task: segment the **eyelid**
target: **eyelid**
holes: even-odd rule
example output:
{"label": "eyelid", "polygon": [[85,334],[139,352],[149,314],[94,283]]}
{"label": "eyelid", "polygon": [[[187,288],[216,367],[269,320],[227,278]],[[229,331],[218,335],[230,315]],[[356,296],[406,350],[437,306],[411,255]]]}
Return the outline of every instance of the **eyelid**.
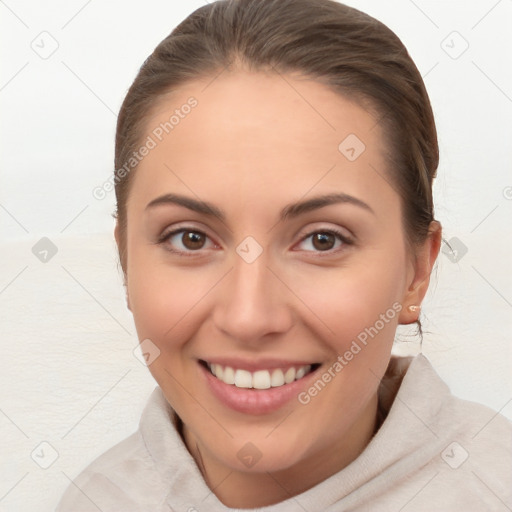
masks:
{"label": "eyelid", "polygon": [[[190,232],[198,233],[206,237],[217,249],[220,245],[208,234],[206,229],[198,228],[189,224],[178,225],[180,224],[169,227],[163,230],[163,231],[158,237],[155,243],[158,245],[164,245],[172,237],[179,233]],[[173,249],[166,247],[167,250],[173,253],[181,255],[196,257],[202,255],[201,253],[207,249],[189,250]]]}
{"label": "eyelid", "polygon": [[[342,243],[341,247],[330,249],[323,251],[313,251],[296,249],[296,251],[300,251],[317,255],[318,256],[327,256],[335,254],[342,250],[344,247],[354,245],[355,241],[355,237],[349,230],[338,227],[331,227],[321,226],[317,228],[310,228],[299,233],[300,240],[293,247],[302,243],[313,235],[320,233],[328,233],[332,234],[339,239]],[[347,231],[351,234],[349,236],[343,231]]]}
{"label": "eyelid", "polygon": [[330,232],[336,234],[348,242],[355,242],[356,236],[347,228],[339,226],[329,226],[324,224],[318,223],[318,225],[309,226],[305,228],[300,230],[297,236],[299,237],[301,241],[311,235],[317,233],[326,232]]}
{"label": "eyelid", "polygon": [[[330,249],[323,251],[317,251],[301,250],[302,252],[315,254],[321,257],[331,255],[343,250],[343,246],[352,246],[355,242],[355,237],[351,231],[346,228],[325,226],[324,224],[318,227],[311,227],[301,230],[298,235],[300,240],[293,245],[295,246],[300,244],[313,235],[320,233],[331,233],[342,242],[342,248]],[[208,229],[201,228],[188,224],[179,224],[170,226],[163,230],[162,234],[158,236],[156,243],[163,245],[173,236],[179,233],[190,231],[204,235],[216,248],[222,247],[208,233]],[[182,255],[196,257],[201,256],[203,251],[208,250],[203,248],[195,250],[183,250],[166,248],[171,252]],[[300,252],[300,249],[295,250]]]}
{"label": "eyelid", "polygon": [[162,239],[167,237],[171,234],[181,231],[188,231],[197,232],[205,235],[212,239],[209,233],[210,230],[205,226],[201,225],[193,225],[196,223],[193,221],[183,221],[173,224],[169,225],[163,229],[160,235],[158,235],[158,239]]}

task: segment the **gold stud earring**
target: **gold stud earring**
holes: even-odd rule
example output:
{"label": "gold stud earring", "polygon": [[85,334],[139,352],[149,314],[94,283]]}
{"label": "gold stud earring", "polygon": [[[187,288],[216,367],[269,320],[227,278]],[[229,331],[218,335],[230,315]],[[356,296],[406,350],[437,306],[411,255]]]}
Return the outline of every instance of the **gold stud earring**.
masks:
{"label": "gold stud earring", "polygon": [[420,306],[416,305],[411,305],[407,307],[410,312],[415,312],[420,310],[421,308]]}

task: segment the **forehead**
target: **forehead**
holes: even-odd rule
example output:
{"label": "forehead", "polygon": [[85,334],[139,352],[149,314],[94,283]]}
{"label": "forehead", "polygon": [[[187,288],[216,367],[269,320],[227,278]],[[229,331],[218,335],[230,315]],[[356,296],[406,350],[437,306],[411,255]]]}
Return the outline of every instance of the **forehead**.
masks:
{"label": "forehead", "polygon": [[178,189],[203,197],[225,199],[226,190],[235,191],[241,202],[264,197],[267,201],[297,199],[313,189],[320,193],[333,189],[386,202],[397,200],[396,192],[385,177],[385,149],[380,127],[374,115],[321,83],[302,77],[288,75],[225,71],[218,76],[188,83],[160,98],[146,121],[144,140],[150,137],[154,142],[154,147],[138,165],[133,186],[135,192],[149,200],[153,196]]}

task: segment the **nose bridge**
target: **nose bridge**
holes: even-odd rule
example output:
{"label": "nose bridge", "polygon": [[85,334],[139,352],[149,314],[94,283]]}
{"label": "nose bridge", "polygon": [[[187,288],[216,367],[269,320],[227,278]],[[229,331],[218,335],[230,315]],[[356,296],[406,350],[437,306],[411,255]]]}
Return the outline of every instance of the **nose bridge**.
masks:
{"label": "nose bridge", "polygon": [[256,340],[267,334],[283,332],[291,327],[291,313],[281,284],[267,267],[269,263],[266,254],[262,254],[253,261],[249,262],[237,254],[233,261],[234,265],[226,280],[217,302],[214,318],[217,327],[234,338],[243,341]]}

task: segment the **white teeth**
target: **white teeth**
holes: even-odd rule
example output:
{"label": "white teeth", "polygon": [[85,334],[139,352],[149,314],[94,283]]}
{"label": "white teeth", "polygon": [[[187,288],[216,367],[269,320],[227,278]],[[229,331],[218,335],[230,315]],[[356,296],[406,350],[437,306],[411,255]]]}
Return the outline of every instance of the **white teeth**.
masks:
{"label": "white teeth", "polygon": [[215,365],[215,371],[213,372],[217,378],[221,379],[222,381],[223,377],[223,371],[224,373],[222,366],[218,364]]}
{"label": "white teeth", "polygon": [[287,385],[295,380],[296,372],[295,368],[291,367],[293,368],[289,368],[284,375],[284,380]]}
{"label": "white teeth", "polygon": [[274,387],[278,387],[284,385],[285,382],[284,377],[283,371],[280,369],[278,369],[273,371],[271,379],[271,386]]}
{"label": "white teeth", "polygon": [[236,387],[243,388],[251,388],[252,386],[252,376],[250,372],[245,370],[238,369],[235,373],[235,381],[234,383]]}
{"label": "white teeth", "polygon": [[228,366],[224,367],[222,365],[213,363],[207,363],[207,365],[213,375],[225,383],[241,388],[252,388],[262,390],[285,385],[302,378],[311,371],[311,365],[305,365],[298,368],[291,367],[284,371],[282,369],[268,370],[260,370],[253,372],[240,369],[234,369]]}
{"label": "white teeth", "polygon": [[305,375],[305,371],[304,367],[302,367],[297,370],[296,373],[296,379],[300,379],[301,378]]}
{"label": "white teeth", "polygon": [[311,367],[312,366],[308,365],[303,367],[302,367],[297,370],[295,378],[297,380],[303,377],[310,371]]}
{"label": "white teeth", "polygon": [[222,379],[226,384],[229,384],[234,385],[235,383],[235,373],[232,367],[225,367],[223,372]]}
{"label": "white teeth", "polygon": [[253,373],[252,378],[252,387],[256,389],[267,389],[271,387],[271,379],[269,371],[265,370],[260,370]]}

